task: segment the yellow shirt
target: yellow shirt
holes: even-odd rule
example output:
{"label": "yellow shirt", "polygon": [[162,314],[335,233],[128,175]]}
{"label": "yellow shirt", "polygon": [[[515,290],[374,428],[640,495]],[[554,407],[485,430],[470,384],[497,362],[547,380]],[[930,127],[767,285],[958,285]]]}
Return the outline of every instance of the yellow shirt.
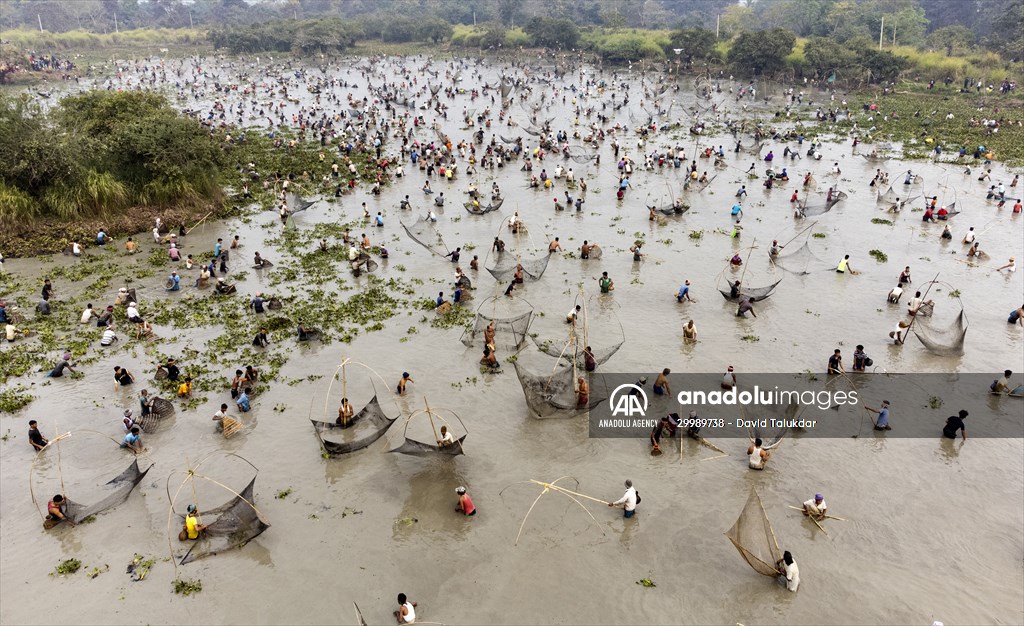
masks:
{"label": "yellow shirt", "polygon": [[188,382],[183,382],[179,387],[177,393],[181,396],[187,395],[191,393],[192,389],[192,384]]}
{"label": "yellow shirt", "polygon": [[836,269],[837,272],[841,272],[845,273],[848,264],[848,260],[844,258],[845,259],[841,260]]}
{"label": "yellow shirt", "polygon": [[186,517],[186,527],[187,535],[189,539],[197,539],[199,535],[198,526],[198,520],[196,516],[191,514]]}

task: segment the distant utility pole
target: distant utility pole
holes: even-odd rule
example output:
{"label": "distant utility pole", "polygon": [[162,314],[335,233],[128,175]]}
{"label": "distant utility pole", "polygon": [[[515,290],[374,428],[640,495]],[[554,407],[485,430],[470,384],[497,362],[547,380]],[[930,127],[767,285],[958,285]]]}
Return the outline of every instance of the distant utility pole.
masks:
{"label": "distant utility pole", "polygon": [[879,50],[883,49],[882,48],[883,37],[884,27],[884,17],[883,15],[881,22],[879,40]]}
{"label": "distant utility pole", "polygon": [[193,20],[191,12],[191,10],[189,10],[188,15],[189,13],[190,29],[194,28],[193,24]]}
{"label": "distant utility pole", "polygon": [[119,34],[119,30],[117,16],[116,11],[114,14],[115,28],[115,32],[118,32]]}
{"label": "distant utility pole", "polygon": [[39,28],[40,32],[43,32],[43,28],[42,26],[40,14],[37,14],[37,19],[39,24]]}
{"label": "distant utility pole", "polygon": [[721,18],[720,12],[717,16],[716,21],[716,42],[719,38],[720,24],[720,16]]}
{"label": "distant utility pole", "polygon": [[474,9],[473,13],[474,27],[478,26],[477,25],[477,21],[476,12]]}

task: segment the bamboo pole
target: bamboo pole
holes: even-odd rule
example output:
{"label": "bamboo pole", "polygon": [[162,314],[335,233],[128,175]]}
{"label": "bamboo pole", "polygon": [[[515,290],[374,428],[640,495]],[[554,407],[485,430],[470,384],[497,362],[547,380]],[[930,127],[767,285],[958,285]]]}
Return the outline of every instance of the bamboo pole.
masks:
{"label": "bamboo pole", "polygon": [[569,490],[551,483],[547,483],[533,479],[531,478],[529,482],[545,487],[545,491],[550,490],[556,490],[571,495],[584,498],[590,500],[607,505],[612,503]]}
{"label": "bamboo pole", "polygon": [[[825,515],[825,519],[832,519],[842,521],[849,521],[844,518],[839,517],[831,515]],[[789,504],[789,508],[800,511],[806,511],[801,507],[794,506]]]}
{"label": "bamboo pole", "polygon": [[426,397],[424,397],[424,401],[426,409],[425,411],[427,415],[431,425],[435,440],[439,446],[441,441],[438,435],[437,430],[433,420],[433,415]]}

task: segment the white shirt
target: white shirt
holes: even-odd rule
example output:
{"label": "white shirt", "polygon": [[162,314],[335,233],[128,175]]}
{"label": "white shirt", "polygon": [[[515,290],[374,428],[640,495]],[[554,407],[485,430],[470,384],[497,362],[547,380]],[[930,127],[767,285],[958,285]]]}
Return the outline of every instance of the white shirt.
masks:
{"label": "white shirt", "polygon": [[903,295],[903,289],[899,287],[896,287],[891,290],[890,295],[891,297],[895,297],[897,298]]}
{"label": "white shirt", "polygon": [[799,572],[799,568],[795,561],[789,565],[785,565],[785,572],[787,583],[787,589],[792,592],[797,591],[800,581]]}
{"label": "white shirt", "polygon": [[761,469],[763,466],[763,459],[761,458],[761,454],[764,449],[760,447],[754,446],[752,451],[749,457],[749,466],[752,468]]}
{"label": "white shirt", "polygon": [[106,346],[111,345],[116,338],[116,333],[112,329],[108,328],[104,331],[101,340],[101,345]]}
{"label": "white shirt", "polygon": [[968,243],[973,243],[975,239],[975,234],[973,231],[969,231],[965,236],[964,241]]}
{"label": "white shirt", "polygon": [[815,499],[812,498],[804,502],[804,506],[806,510],[809,510],[813,513],[820,515],[827,509],[827,503],[823,500],[818,504]]}
{"label": "white shirt", "polygon": [[637,497],[635,487],[629,487],[625,492],[623,497],[612,504],[617,505],[623,504],[626,511],[631,511],[635,510],[637,502],[636,503]]}
{"label": "white shirt", "polygon": [[404,623],[411,624],[415,622],[415,610],[411,602],[406,602],[403,606],[407,609],[407,613],[403,619]]}
{"label": "white shirt", "polygon": [[910,311],[915,312],[920,308],[923,302],[923,299],[919,297],[915,297],[908,302],[908,307]]}
{"label": "white shirt", "polygon": [[88,308],[83,311],[81,318],[79,322],[84,324],[89,322],[92,316],[95,314],[93,309]]}
{"label": "white shirt", "polygon": [[77,243],[73,243],[72,246],[72,253],[76,256],[81,254],[81,248],[79,244]]}
{"label": "white shirt", "polygon": [[444,445],[451,444],[455,442],[455,440],[451,432],[446,432],[442,437],[439,443],[440,445]]}
{"label": "white shirt", "polygon": [[129,319],[135,317],[141,317],[137,308],[135,307],[128,307],[126,312]]}

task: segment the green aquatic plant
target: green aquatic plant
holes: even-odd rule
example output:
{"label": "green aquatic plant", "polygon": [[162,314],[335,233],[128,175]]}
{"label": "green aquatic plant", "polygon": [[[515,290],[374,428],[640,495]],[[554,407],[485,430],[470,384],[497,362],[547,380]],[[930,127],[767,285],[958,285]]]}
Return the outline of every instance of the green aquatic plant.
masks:
{"label": "green aquatic plant", "polygon": [[72,574],[78,572],[82,565],[81,561],[75,558],[69,558],[59,563],[55,568],[56,574],[63,576]]}
{"label": "green aquatic plant", "polygon": [[883,263],[887,262],[888,258],[886,254],[882,251],[875,249],[871,249],[868,254],[875,259],[878,263]]}
{"label": "green aquatic plant", "polygon": [[172,581],[172,586],[174,593],[186,596],[201,592],[202,590],[202,581],[199,579],[192,579],[184,580],[179,578]]}

